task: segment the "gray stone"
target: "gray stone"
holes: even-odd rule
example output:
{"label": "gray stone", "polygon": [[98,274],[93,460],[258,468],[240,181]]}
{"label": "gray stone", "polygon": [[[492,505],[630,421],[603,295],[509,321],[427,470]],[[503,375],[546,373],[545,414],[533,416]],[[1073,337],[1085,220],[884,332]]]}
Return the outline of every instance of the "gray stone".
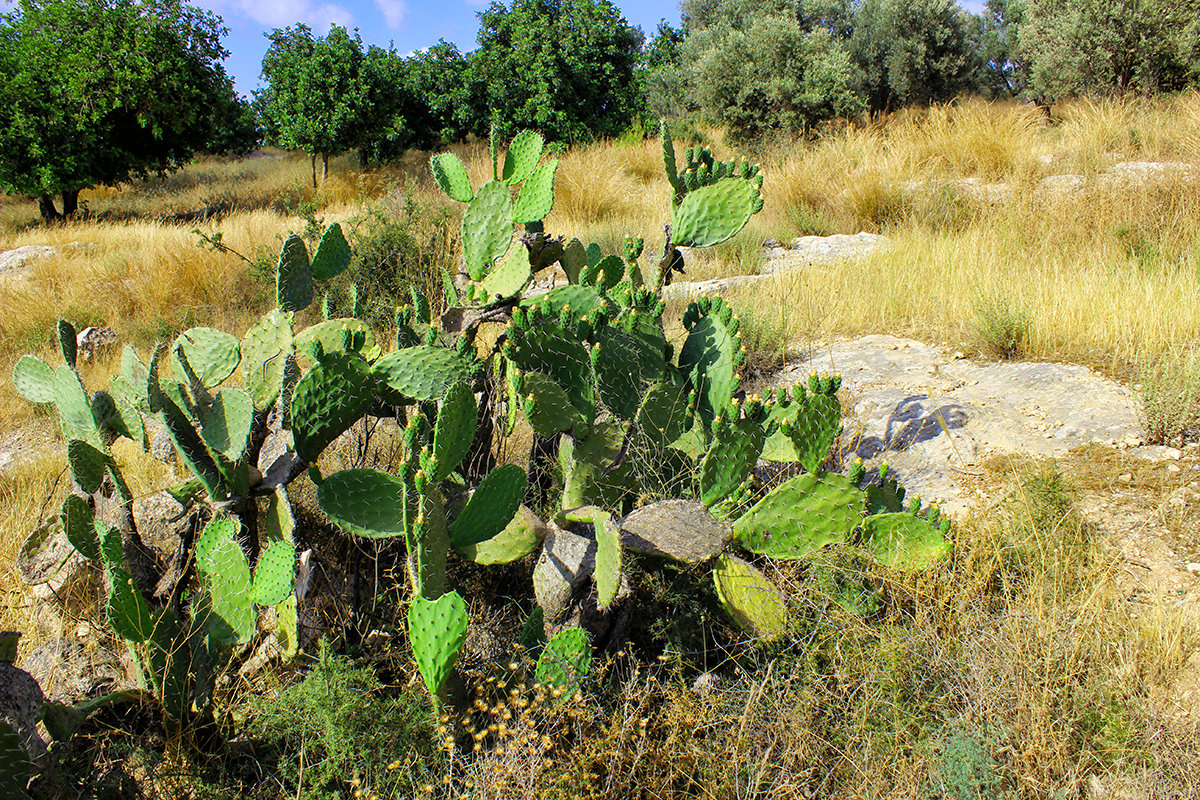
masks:
{"label": "gray stone", "polygon": [[87,648],[75,638],[60,637],[51,640],[31,651],[23,660],[23,667],[42,688],[48,697],[67,703],[80,699],[97,696],[111,690],[125,682],[126,677],[120,661],[111,657],[105,648]]}
{"label": "gray stone", "polygon": [[177,453],[169,432],[164,424],[156,417],[147,415],[143,417],[147,436],[149,441],[151,455],[156,459],[168,465],[176,464]]}
{"label": "gray stone", "polygon": [[46,245],[28,245],[5,251],[0,251],[0,273],[10,270],[14,271],[22,269],[32,261],[51,257],[57,254],[57,250],[54,246]]}
{"label": "gray stone", "polygon": [[21,738],[27,755],[37,764],[44,766],[47,755],[47,745],[38,732],[37,727],[45,701],[44,695],[37,682],[26,672],[7,662],[0,662],[0,718],[9,724]]}
{"label": "gray stone", "polygon": [[637,552],[666,557],[689,563],[701,563],[711,558],[721,551],[732,534],[732,525],[726,521],[720,521],[713,518],[702,503],[692,500],[664,500],[638,509],[629,514],[621,523],[622,540],[625,547]]}
{"label": "gray stone", "polygon": [[86,569],[86,560],[69,541],[57,520],[49,520],[40,526],[28,536],[18,552],[15,561],[19,576],[27,585],[46,585],[51,593],[58,593],[81,572]]}
{"label": "gray stone", "polygon": [[110,352],[119,341],[118,335],[111,328],[90,326],[78,332],[76,339],[78,353],[83,357],[84,361],[89,361],[93,358]]}
{"label": "gray stone", "polygon": [[143,543],[148,547],[165,563],[174,560],[181,552],[192,521],[191,516],[186,507],[166,491],[155,494],[136,498],[133,503],[133,519],[137,532]]}
{"label": "gray stone", "polygon": [[735,276],[696,282],[681,282],[669,284],[663,288],[662,297],[667,300],[679,299],[687,300],[702,296],[709,296],[722,294],[736,289],[754,286],[762,281],[763,276],[757,275],[749,276]]}
{"label": "gray stone", "polygon": [[542,552],[534,568],[533,577],[534,592],[548,624],[556,622],[567,613],[573,595],[586,585],[594,572],[596,543],[594,539],[579,535],[551,524],[549,533],[543,543]]}

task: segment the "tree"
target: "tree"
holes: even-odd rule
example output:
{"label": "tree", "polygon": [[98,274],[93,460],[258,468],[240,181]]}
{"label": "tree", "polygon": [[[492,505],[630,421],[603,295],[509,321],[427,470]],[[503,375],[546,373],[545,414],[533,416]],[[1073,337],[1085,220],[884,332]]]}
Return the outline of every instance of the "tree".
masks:
{"label": "tree", "polygon": [[1200,0],[1029,0],[1020,34],[1020,54],[1032,63],[1032,83],[1035,91],[1048,100],[1074,94],[1172,91],[1196,84],[1200,76]]}
{"label": "tree", "polygon": [[539,129],[550,140],[573,142],[615,135],[627,128],[639,108],[635,70],[643,34],[628,24],[609,0],[513,0],[511,8],[494,1],[480,16],[479,48],[472,54],[469,75],[475,85],[474,94],[483,107],[475,107],[474,133],[484,135],[493,120],[503,136],[521,128]]}
{"label": "tree", "polygon": [[980,89],[986,95],[994,97],[1003,96],[1014,98],[1024,96],[1030,88],[1030,64],[1021,47],[1020,32],[1025,20],[1026,0],[988,0],[984,12],[978,19],[977,47],[982,61],[983,76],[980,82]]}
{"label": "tree", "polygon": [[688,71],[682,63],[682,44],[685,38],[684,30],[673,27],[663,19],[659,24],[655,36],[643,47],[638,70],[638,76],[645,107],[652,119],[680,117],[687,108],[690,89],[688,82]]}
{"label": "tree", "polygon": [[864,0],[857,12],[849,46],[853,59],[862,72],[866,102],[871,113],[890,111],[904,105],[923,105],[951,100],[958,95],[976,88],[981,64],[979,50],[974,44],[971,18],[960,9],[954,0]]}
{"label": "tree", "polygon": [[219,44],[224,30],[215,14],[170,0],[21,0],[13,11],[0,16],[0,67],[5,75],[0,85],[0,189],[38,199],[43,220],[59,219],[53,196],[62,194],[63,216],[76,212],[79,190],[174,170],[214,141],[220,117],[235,101],[232,85],[220,63],[227,53]]}
{"label": "tree", "polygon": [[322,181],[327,177],[329,156],[340,154],[363,143],[368,127],[379,131],[380,119],[370,115],[371,85],[367,59],[357,32],[352,37],[345,27],[332,26],[326,38],[314,38],[307,24],[270,31],[267,36],[271,43],[262,61],[262,76],[268,84],[257,100],[269,141],[287,149],[300,149],[311,155],[313,187],[317,186],[316,160],[320,156],[322,163]]}

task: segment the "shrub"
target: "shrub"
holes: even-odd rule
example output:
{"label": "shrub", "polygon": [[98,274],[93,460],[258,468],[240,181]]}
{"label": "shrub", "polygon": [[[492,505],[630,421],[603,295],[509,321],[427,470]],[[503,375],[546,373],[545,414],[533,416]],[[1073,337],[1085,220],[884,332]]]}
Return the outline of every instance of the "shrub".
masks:
{"label": "shrub", "polygon": [[1000,294],[988,294],[977,299],[974,304],[975,318],[975,330],[982,351],[986,354],[1005,359],[1017,358],[1027,354],[1030,344],[1031,313],[1023,306]]}
{"label": "shrub", "polygon": [[1140,365],[1137,389],[1147,441],[1154,444],[1182,444],[1187,440],[1195,440],[1200,434],[1200,350],[1193,348],[1174,350],[1162,356],[1145,358]]}

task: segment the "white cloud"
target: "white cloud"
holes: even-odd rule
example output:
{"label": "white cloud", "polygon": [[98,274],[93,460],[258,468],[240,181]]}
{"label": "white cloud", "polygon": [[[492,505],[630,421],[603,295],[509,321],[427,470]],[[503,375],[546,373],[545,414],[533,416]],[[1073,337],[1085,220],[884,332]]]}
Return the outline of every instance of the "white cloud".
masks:
{"label": "white cloud", "polygon": [[400,29],[407,15],[408,9],[405,0],[375,0],[376,5],[382,13],[389,28],[394,29]]}
{"label": "white cloud", "polygon": [[267,27],[282,27],[302,22],[307,24],[321,34],[334,24],[352,28],[355,21],[352,13],[343,6],[332,3],[317,4],[308,0],[225,0],[201,0],[198,4],[219,14],[228,20],[234,17],[243,17]]}

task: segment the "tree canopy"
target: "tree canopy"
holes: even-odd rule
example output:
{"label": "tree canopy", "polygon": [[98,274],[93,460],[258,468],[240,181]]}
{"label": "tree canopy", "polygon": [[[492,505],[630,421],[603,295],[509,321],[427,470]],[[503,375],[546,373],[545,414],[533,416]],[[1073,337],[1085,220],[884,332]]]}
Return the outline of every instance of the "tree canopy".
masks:
{"label": "tree canopy", "polygon": [[220,63],[227,53],[220,44],[224,30],[213,13],[170,0],[20,0],[13,10],[0,16],[0,66],[6,78],[0,84],[0,185],[5,191],[37,198],[45,220],[59,217],[52,196],[62,193],[64,215],[75,211],[79,191],[97,185],[109,185],[178,168],[200,150],[221,145],[221,130],[239,116],[231,82]]}

